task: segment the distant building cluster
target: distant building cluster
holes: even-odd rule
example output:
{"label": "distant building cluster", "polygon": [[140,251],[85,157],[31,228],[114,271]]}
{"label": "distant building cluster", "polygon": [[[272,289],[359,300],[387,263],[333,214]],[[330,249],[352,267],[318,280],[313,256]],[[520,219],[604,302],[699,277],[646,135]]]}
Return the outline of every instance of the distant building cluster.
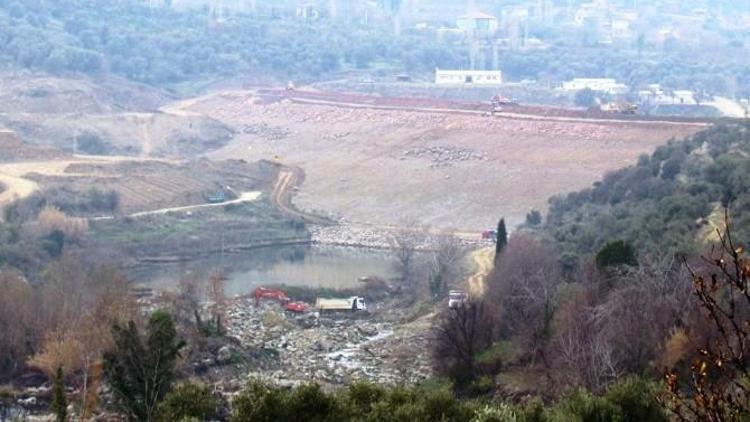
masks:
{"label": "distant building cluster", "polygon": [[620,95],[628,92],[628,86],[618,82],[614,79],[606,78],[577,78],[563,83],[562,88],[564,91],[575,92],[587,89],[600,93],[611,95]]}
{"label": "distant building cluster", "polygon": [[435,76],[435,83],[443,85],[497,85],[502,84],[502,72],[498,70],[490,71],[466,70],[444,70],[436,69]]}
{"label": "distant building cluster", "polygon": [[665,90],[658,84],[651,84],[646,90],[642,90],[638,92],[639,101],[644,104],[653,105],[697,105],[698,103],[694,92],[690,90]]}

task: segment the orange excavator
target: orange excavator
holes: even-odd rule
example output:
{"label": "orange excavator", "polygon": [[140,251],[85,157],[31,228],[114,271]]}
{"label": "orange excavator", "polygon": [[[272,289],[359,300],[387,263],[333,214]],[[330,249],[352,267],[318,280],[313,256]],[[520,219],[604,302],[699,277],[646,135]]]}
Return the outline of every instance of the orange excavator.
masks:
{"label": "orange excavator", "polygon": [[309,305],[303,302],[292,301],[284,291],[277,289],[268,288],[259,286],[254,291],[253,295],[255,299],[255,306],[259,305],[261,299],[269,299],[277,301],[284,310],[296,313],[305,313],[309,307]]}

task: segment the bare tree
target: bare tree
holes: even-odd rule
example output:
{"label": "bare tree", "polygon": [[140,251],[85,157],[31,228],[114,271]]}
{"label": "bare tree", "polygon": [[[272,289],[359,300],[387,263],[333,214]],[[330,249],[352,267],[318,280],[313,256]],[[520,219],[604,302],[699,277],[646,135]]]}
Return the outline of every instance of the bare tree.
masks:
{"label": "bare tree", "polygon": [[750,385],[746,382],[750,377],[750,268],[750,259],[744,249],[732,238],[732,227],[727,213],[725,217],[725,230],[719,233],[719,243],[705,259],[704,268],[700,269],[690,266],[693,290],[710,330],[707,335],[697,335],[693,332],[690,339],[697,345],[697,356],[691,366],[689,379],[683,381],[676,372],[669,372],[666,376],[668,395],[665,402],[680,420],[695,421],[727,421],[744,420],[750,413]]}
{"label": "bare tree", "polygon": [[435,367],[439,373],[448,374],[458,384],[465,384],[473,380],[477,374],[476,355],[485,350],[492,344],[494,330],[496,326],[496,318],[491,306],[481,302],[470,302],[457,308],[444,310],[439,317],[434,329],[435,333],[433,355]]}
{"label": "bare tree", "polygon": [[625,274],[620,275],[617,281],[618,287],[612,290],[601,304],[597,305],[595,312],[601,320],[603,332],[615,347],[617,358],[623,371],[631,373],[640,373],[653,368],[654,362],[661,359],[666,343],[664,339],[670,337],[676,327],[683,324],[689,312],[694,310],[689,283],[684,282],[686,275],[685,268],[672,256],[666,255],[659,259],[643,258],[637,267],[630,267]]}
{"label": "bare tree", "polygon": [[215,325],[216,333],[218,334],[222,333],[222,321],[226,319],[227,302],[225,292],[225,283],[226,279],[224,275],[220,273],[214,273],[209,279],[209,283],[207,295],[211,303],[210,312]]}
{"label": "bare tree", "polygon": [[602,329],[601,316],[597,314],[596,303],[596,294],[592,288],[582,287],[580,291],[559,310],[555,320],[555,335],[551,342],[550,364],[555,370],[552,378],[557,378],[555,384],[560,385],[572,385],[583,386],[592,391],[600,392],[620,375],[619,369],[614,346]]}
{"label": "bare tree", "polygon": [[195,344],[196,337],[200,335],[199,331],[202,324],[200,299],[204,293],[200,287],[200,279],[194,274],[186,274],[181,277],[178,284],[178,292],[166,298],[171,304],[174,319],[180,329],[182,335],[189,339],[191,344]]}
{"label": "bare tree", "polygon": [[419,248],[423,246],[427,237],[425,230],[418,228],[415,222],[407,222],[400,228],[393,231],[388,239],[390,248],[392,251],[395,262],[395,268],[397,272],[407,285],[412,286],[416,280],[415,274],[416,264],[416,254]]}
{"label": "bare tree", "polygon": [[490,277],[488,294],[502,309],[502,321],[504,333],[521,341],[528,350],[528,355],[532,360],[538,358],[544,360],[544,347],[550,336],[552,319],[557,305],[557,289],[562,280],[556,255],[551,248],[528,236],[520,234],[512,237],[504,251],[498,258],[495,268]]}
{"label": "bare tree", "polygon": [[51,265],[45,273],[44,283],[39,292],[38,302],[43,305],[39,314],[38,335],[42,338],[41,345],[28,363],[43,370],[49,375],[62,365],[70,375],[70,382],[81,389],[81,408],[90,413],[96,405],[96,395],[90,392],[90,388],[96,388],[99,383],[101,360],[103,351],[111,346],[113,340],[109,326],[113,322],[138,319],[138,306],[129,294],[129,282],[115,268],[82,268],[81,263],[70,257],[65,258]]}
{"label": "bare tree", "polygon": [[459,263],[464,251],[460,239],[451,234],[434,236],[430,241],[433,246],[433,250],[430,263],[430,273],[429,278],[431,294],[435,297],[441,297],[446,293],[448,286],[454,282],[459,271],[460,263]]}
{"label": "bare tree", "polygon": [[0,287],[2,291],[0,295],[0,342],[0,374],[12,375],[20,369],[29,353],[35,345],[35,321],[34,314],[35,310],[33,292],[31,286],[20,276],[5,271],[0,274]]}

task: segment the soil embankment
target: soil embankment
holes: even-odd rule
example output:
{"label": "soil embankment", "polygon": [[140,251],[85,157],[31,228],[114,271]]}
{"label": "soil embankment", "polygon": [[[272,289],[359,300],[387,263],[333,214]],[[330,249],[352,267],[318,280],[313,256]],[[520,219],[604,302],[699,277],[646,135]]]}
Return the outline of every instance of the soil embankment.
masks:
{"label": "soil embankment", "polygon": [[233,128],[236,136],[228,145],[208,154],[210,158],[268,159],[304,169],[305,182],[294,195],[296,208],[358,225],[397,226],[404,221],[418,221],[422,225],[442,229],[476,233],[492,226],[499,216],[505,216],[510,225],[520,224],[531,208],[544,211],[551,196],[588,186],[609,171],[634,163],[637,157],[672,139],[691,135],[709,123],[701,121],[671,121],[623,118],[594,119],[583,116],[524,109],[496,117],[484,116],[486,104],[460,105],[440,100],[368,97],[364,95],[302,91],[262,90],[222,92],[188,103],[190,112],[207,115]]}

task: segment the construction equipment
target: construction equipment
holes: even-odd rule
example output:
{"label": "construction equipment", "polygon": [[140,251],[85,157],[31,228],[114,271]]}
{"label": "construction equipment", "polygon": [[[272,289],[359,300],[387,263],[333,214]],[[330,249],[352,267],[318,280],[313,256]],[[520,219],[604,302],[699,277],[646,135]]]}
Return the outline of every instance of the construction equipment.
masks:
{"label": "construction equipment", "polygon": [[284,310],[295,313],[304,313],[309,309],[309,305],[306,303],[297,301],[295,302],[289,302],[283,305],[282,306]]}
{"label": "construction equipment", "polygon": [[631,115],[636,115],[639,107],[635,104],[631,103],[627,101],[616,101],[603,104],[599,107],[603,111],[608,112],[616,114]]}
{"label": "construction equipment", "polygon": [[504,106],[513,106],[518,105],[516,102],[506,97],[497,94],[492,97],[490,101],[491,107],[491,114],[499,113],[504,111]]}
{"label": "construction equipment", "polygon": [[275,300],[283,305],[291,300],[282,290],[274,289],[263,287],[257,287],[254,291],[255,305],[258,306],[261,299],[265,298]]}
{"label": "construction equipment", "polygon": [[208,195],[206,195],[206,201],[213,204],[225,202],[226,200],[226,195],[223,190],[219,190]]}
{"label": "construction equipment", "polygon": [[277,301],[284,310],[296,313],[304,313],[309,309],[309,305],[307,303],[296,301],[292,301],[284,291],[277,289],[262,287],[257,287],[254,291],[253,295],[255,299],[255,306],[259,306],[261,299],[269,299]]}
{"label": "construction equipment", "polygon": [[321,312],[328,311],[365,311],[367,310],[364,297],[353,296],[348,298],[316,298],[315,308]]}

